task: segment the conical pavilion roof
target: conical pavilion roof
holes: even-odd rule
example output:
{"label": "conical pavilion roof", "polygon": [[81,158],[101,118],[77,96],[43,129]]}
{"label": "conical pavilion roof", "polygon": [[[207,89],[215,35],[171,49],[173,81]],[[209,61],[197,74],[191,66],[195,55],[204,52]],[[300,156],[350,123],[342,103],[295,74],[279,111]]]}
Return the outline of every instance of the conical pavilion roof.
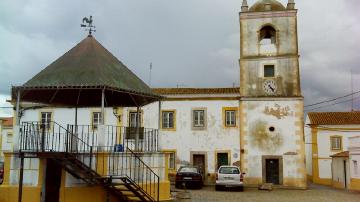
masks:
{"label": "conical pavilion roof", "polygon": [[[57,95],[66,91],[74,90],[69,95],[80,97],[75,104],[82,106],[92,106],[100,103],[98,99],[92,102],[88,100],[80,101],[78,100],[85,96],[87,100],[93,96],[102,96],[95,90],[100,90],[105,89],[113,93],[107,92],[107,101],[110,101],[109,96],[116,92],[126,94],[129,102],[125,105],[129,106],[134,104],[143,105],[153,101],[160,97],[154,94],[148,86],[96,40],[93,36],[88,36],[74,47],[40,72],[22,86],[13,88],[13,98],[14,96],[14,90],[19,89],[26,92],[21,95],[22,100],[51,104],[57,104],[72,105],[73,101],[65,100]],[[110,105],[115,106],[120,106],[125,104],[118,101],[112,100]],[[124,96],[119,97],[115,95],[113,98],[125,100]],[[134,99],[139,97],[144,96],[140,100]],[[43,92],[52,90],[52,92],[45,93]],[[73,99],[68,97],[67,99]]]}

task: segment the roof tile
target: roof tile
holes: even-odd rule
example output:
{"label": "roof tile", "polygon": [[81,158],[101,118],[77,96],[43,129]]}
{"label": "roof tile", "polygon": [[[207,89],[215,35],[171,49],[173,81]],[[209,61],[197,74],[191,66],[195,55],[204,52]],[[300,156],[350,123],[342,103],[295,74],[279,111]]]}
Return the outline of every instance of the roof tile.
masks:
{"label": "roof tile", "polygon": [[310,120],[310,124],[315,125],[351,125],[360,124],[360,111],[356,111],[352,112],[312,112],[308,113],[308,115]]}

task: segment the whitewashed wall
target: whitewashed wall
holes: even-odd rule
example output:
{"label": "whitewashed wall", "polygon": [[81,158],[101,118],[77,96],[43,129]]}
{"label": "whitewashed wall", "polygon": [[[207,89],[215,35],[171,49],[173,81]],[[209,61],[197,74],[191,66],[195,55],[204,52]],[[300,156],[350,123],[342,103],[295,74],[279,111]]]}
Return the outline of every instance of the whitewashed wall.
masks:
{"label": "whitewashed wall", "polygon": [[[203,100],[201,101],[165,101],[161,102],[161,110],[176,110],[176,131],[169,131],[159,130],[160,150],[176,150],[176,154],[177,168],[191,162],[191,156],[190,152],[204,152],[207,156],[207,173],[215,173],[215,151],[231,150],[231,164],[240,160],[240,142],[239,121],[239,117],[237,117],[237,128],[227,128],[223,127],[223,120],[222,113],[223,107],[239,107],[239,101],[235,100],[221,100],[219,101]],[[153,103],[153,104],[143,107],[144,115],[144,125],[153,128],[158,128],[159,122],[159,103]],[[193,130],[191,113],[193,108],[206,108],[207,114],[206,118],[207,126],[205,130]]]}
{"label": "whitewashed wall", "polygon": [[[13,151],[13,145],[14,137],[13,130],[11,129],[6,128],[2,128],[1,132],[2,138],[2,143],[1,148],[2,152],[9,152]],[[12,135],[10,136],[7,134],[11,133]]]}
{"label": "whitewashed wall", "polygon": [[[52,119],[57,123],[61,125],[66,128],[67,123],[68,124],[75,124],[75,109],[73,108],[42,108],[38,109],[31,109],[25,110],[22,117],[21,118],[21,122],[30,121],[40,121],[41,112],[52,112]],[[78,125],[91,125],[92,111],[100,112],[102,110],[99,108],[79,108],[78,111]],[[113,113],[113,108],[105,108],[105,125],[116,125],[117,120]]]}
{"label": "whitewashed wall", "polygon": [[[350,169],[350,177],[356,179],[360,179],[360,136],[356,136],[358,137],[349,138],[349,149],[350,155],[349,159]],[[357,161],[357,170],[355,170],[354,161]]]}
{"label": "whitewashed wall", "polygon": [[[245,119],[246,125],[244,129],[247,133],[243,140],[247,142],[245,149],[247,153],[245,156],[247,177],[258,178],[262,178],[262,155],[269,155],[282,156],[283,160],[283,178],[304,178],[302,172],[299,172],[299,168],[303,168],[304,164],[297,161],[302,158],[301,154],[297,151],[301,151],[300,145],[297,145],[297,141],[303,141],[297,133],[301,131],[301,125],[296,125],[296,122],[303,121],[298,117],[296,115],[299,110],[296,106],[301,105],[302,101],[285,101],[276,100],[272,101],[242,101],[244,108]],[[270,127],[274,127],[275,131],[270,133],[269,129]]]}
{"label": "whitewashed wall", "polygon": [[[355,131],[338,131],[322,130],[318,130],[317,138],[318,148],[318,158],[322,158],[324,159],[319,159],[319,177],[322,178],[326,178],[330,179],[332,178],[331,169],[331,158],[330,156],[335,154],[341,152],[341,151],[331,151],[331,144],[330,137],[333,136],[342,136],[342,145],[343,149],[342,151],[349,151],[349,138],[351,137],[355,137],[360,135],[360,133]],[[355,125],[339,125],[335,126],[325,125],[321,127],[332,128],[359,128],[359,126]]]}

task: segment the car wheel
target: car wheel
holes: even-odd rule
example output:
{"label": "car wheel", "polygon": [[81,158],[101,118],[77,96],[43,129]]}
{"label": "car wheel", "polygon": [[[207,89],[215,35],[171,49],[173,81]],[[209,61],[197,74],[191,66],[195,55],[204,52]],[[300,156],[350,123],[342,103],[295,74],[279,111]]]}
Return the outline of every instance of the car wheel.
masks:
{"label": "car wheel", "polygon": [[216,191],[220,191],[220,186],[216,185],[215,188]]}

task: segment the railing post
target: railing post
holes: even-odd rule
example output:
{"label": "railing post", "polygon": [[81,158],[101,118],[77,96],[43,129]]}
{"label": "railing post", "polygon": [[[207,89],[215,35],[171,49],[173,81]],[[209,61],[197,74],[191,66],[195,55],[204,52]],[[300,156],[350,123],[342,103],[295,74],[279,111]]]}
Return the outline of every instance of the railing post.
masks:
{"label": "railing post", "polygon": [[90,146],[90,154],[89,167],[92,168],[92,156],[93,150],[93,146]]}
{"label": "railing post", "polygon": [[69,124],[67,124],[66,134],[65,139],[65,152],[68,153],[69,145],[69,136],[68,138],[69,134]]}
{"label": "railing post", "polygon": [[40,125],[41,129],[41,151],[44,152],[45,152],[45,133],[46,131],[45,127],[45,123],[41,123],[41,127]]}

